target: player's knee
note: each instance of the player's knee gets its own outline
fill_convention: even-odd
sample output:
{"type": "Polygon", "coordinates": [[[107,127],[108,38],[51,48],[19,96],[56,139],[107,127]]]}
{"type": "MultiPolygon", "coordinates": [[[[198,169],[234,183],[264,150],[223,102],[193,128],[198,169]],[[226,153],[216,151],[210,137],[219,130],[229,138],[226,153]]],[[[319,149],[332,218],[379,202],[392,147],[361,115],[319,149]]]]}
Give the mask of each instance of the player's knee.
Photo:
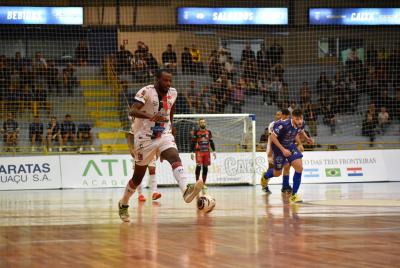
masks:
{"type": "Polygon", "coordinates": [[[303,171],[303,167],[302,166],[298,166],[294,168],[297,173],[302,173],[303,171]]]}
{"type": "Polygon", "coordinates": [[[273,177],[278,177],[282,174],[282,170],[274,170],[273,175],[275,176],[273,177]]]}
{"type": "Polygon", "coordinates": [[[149,167],[148,170],[149,170],[149,174],[151,175],[155,175],[156,171],[156,168],[154,167],[149,167]]]}
{"type": "Polygon", "coordinates": [[[208,166],[203,166],[203,174],[207,174],[208,170],[208,166]]]}

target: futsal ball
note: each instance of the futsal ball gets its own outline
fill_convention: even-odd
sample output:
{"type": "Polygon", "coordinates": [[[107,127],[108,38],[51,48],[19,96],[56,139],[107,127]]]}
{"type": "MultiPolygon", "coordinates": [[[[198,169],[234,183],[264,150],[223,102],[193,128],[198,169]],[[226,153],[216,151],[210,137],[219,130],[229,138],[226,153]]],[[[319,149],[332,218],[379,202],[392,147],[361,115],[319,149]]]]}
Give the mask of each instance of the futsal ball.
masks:
{"type": "Polygon", "coordinates": [[[204,196],[199,197],[197,201],[197,208],[201,211],[207,213],[211,212],[214,208],[216,204],[216,202],[214,198],[208,195],[204,195],[204,196]]]}

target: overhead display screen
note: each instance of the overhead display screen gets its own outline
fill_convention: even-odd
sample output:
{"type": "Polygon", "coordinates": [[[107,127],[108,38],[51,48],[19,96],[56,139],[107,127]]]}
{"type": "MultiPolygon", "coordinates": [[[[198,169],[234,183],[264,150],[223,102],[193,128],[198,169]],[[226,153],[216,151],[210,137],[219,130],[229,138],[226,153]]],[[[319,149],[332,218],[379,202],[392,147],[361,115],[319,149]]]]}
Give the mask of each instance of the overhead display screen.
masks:
{"type": "Polygon", "coordinates": [[[312,25],[400,25],[400,8],[309,8],[309,23],[312,25]]]}
{"type": "Polygon", "coordinates": [[[200,7],[202,8],[194,7],[181,7],[177,9],[177,23],[183,25],[288,25],[288,8],[212,8],[200,7]]]}
{"type": "Polygon", "coordinates": [[[23,24],[56,25],[83,25],[83,7],[39,7],[17,6],[0,6],[0,24],[23,24]]]}

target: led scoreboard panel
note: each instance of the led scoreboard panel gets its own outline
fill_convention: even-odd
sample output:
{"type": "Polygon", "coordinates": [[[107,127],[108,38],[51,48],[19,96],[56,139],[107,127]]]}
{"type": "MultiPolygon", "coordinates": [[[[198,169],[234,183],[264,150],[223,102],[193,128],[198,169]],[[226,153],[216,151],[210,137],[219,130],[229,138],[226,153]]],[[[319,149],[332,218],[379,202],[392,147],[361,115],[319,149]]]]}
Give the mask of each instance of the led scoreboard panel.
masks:
{"type": "Polygon", "coordinates": [[[309,23],[312,25],[400,25],[400,8],[309,8],[309,23]]]}
{"type": "Polygon", "coordinates": [[[177,24],[198,25],[288,25],[288,12],[287,8],[220,8],[186,7],[181,7],[177,9],[177,24]]]}
{"type": "Polygon", "coordinates": [[[39,7],[17,6],[0,6],[0,24],[22,24],[55,25],[83,25],[83,7],[39,7]]]}

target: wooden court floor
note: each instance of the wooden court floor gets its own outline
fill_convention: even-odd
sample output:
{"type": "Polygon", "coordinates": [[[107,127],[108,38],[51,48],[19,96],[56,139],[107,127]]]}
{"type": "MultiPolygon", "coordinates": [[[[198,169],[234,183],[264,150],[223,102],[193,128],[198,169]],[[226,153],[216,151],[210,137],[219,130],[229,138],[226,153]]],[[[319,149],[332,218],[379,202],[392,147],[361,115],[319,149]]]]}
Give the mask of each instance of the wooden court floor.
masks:
{"type": "Polygon", "coordinates": [[[400,267],[400,182],[388,183],[319,184],[302,185],[301,193],[305,202],[299,205],[286,204],[280,193],[280,186],[272,185],[272,195],[266,197],[258,187],[247,186],[229,187],[210,187],[209,192],[217,199],[217,207],[211,214],[205,215],[198,213],[194,204],[185,204],[177,188],[160,188],[163,196],[158,203],[149,201],[139,205],[136,198],[132,199],[130,211],[132,222],[128,224],[120,222],[115,208],[123,189],[57,190],[0,192],[0,267],[97,267],[309,267],[400,267]]]}

